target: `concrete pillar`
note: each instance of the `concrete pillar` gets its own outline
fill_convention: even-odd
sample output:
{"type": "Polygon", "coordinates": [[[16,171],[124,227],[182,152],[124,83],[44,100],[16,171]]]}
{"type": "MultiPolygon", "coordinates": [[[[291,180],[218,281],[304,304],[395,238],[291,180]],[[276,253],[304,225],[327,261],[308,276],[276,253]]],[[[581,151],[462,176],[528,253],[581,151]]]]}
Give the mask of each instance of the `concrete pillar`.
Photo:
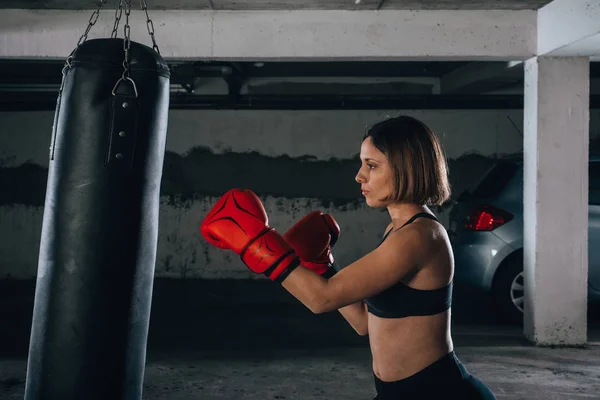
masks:
{"type": "Polygon", "coordinates": [[[524,332],[527,339],[539,346],[554,345],[577,346],[587,342],[588,213],[589,88],[589,57],[537,57],[527,61],[525,66],[524,125],[524,264],[525,298],[524,332]]]}

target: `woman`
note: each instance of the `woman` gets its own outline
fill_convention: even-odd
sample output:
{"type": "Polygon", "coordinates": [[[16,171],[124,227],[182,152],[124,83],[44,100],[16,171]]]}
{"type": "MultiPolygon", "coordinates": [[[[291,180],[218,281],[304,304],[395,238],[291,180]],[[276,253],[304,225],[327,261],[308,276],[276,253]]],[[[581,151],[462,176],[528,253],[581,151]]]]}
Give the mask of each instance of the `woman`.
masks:
{"type": "MultiPolygon", "coordinates": [[[[450,312],[454,268],[452,251],[446,231],[427,207],[443,204],[450,196],[446,161],[438,138],[425,124],[411,117],[402,116],[382,121],[371,128],[363,139],[360,153],[361,165],[356,178],[368,206],[375,208],[387,207],[391,219],[380,245],[327,280],[308,268],[296,268],[292,260],[278,278],[272,271],[282,269],[281,258],[267,269],[254,266],[247,258],[246,250],[252,244],[261,233],[257,233],[254,239],[237,250],[229,243],[222,247],[235,249],[252,271],[266,273],[271,279],[279,281],[284,288],[316,314],[338,310],[358,333],[369,337],[377,399],[496,399],[487,386],[467,372],[455,355],[450,330],[450,312]]],[[[286,255],[283,243],[279,254],[286,255]]],[[[223,231],[221,238],[232,235],[223,231]]],[[[280,243],[278,236],[270,243],[280,243]]],[[[210,238],[213,243],[218,232],[210,238]]]]}
{"type": "Polygon", "coordinates": [[[364,137],[360,152],[361,166],[356,177],[368,206],[375,208],[387,207],[391,219],[381,243],[376,249],[340,271],[326,282],[317,281],[312,273],[303,268],[294,269],[281,285],[316,313],[338,309],[359,334],[368,335],[372,354],[372,364],[378,399],[432,398],[491,399],[496,398],[483,383],[468,373],[454,354],[450,328],[450,310],[454,267],[452,251],[447,234],[428,207],[443,204],[450,196],[446,162],[439,139],[425,124],[411,117],[401,116],[383,121],[372,127],[364,137]]]}

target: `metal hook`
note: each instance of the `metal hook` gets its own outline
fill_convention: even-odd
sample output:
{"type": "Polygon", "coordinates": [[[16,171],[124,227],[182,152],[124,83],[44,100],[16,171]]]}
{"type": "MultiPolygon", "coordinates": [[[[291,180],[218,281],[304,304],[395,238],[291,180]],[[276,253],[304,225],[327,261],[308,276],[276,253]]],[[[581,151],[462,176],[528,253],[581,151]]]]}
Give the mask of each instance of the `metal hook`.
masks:
{"type": "Polygon", "coordinates": [[[138,93],[136,85],[134,81],[129,77],[121,77],[116,83],[112,90],[112,95],[115,96],[116,96],[116,91],[120,83],[124,81],[128,81],[132,84],[135,94],[136,99],[138,97],[138,93]]]}

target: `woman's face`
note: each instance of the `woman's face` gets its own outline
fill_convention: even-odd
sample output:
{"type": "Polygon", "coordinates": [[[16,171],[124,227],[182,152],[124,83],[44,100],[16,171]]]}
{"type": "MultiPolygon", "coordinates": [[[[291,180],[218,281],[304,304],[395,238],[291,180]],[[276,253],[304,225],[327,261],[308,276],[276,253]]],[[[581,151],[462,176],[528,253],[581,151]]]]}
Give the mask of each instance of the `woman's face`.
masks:
{"type": "Polygon", "coordinates": [[[389,202],[388,198],[393,194],[393,171],[385,154],[384,154],[374,146],[371,137],[368,137],[362,142],[360,154],[361,166],[355,179],[361,186],[361,191],[366,200],[367,205],[374,208],[385,207],[389,202]]]}

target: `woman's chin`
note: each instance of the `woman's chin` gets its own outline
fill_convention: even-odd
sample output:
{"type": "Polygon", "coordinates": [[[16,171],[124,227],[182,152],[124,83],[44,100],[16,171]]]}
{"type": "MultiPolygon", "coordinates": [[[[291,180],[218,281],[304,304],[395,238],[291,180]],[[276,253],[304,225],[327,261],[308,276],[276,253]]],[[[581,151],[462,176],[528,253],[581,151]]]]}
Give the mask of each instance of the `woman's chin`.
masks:
{"type": "Polygon", "coordinates": [[[368,197],[365,198],[366,202],[367,206],[368,206],[371,208],[381,208],[385,206],[385,202],[380,201],[375,199],[372,199],[368,197]]]}

